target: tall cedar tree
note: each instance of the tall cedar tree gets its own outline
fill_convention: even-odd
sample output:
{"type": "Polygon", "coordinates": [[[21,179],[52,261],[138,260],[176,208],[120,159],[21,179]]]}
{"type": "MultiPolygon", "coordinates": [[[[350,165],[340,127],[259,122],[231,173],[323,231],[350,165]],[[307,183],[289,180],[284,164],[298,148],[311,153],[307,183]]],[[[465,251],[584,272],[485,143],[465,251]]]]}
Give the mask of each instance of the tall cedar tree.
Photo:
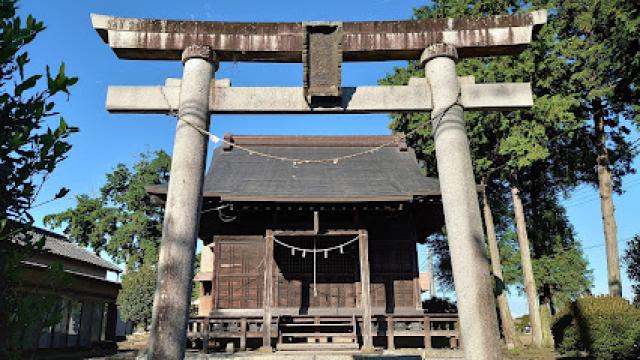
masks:
{"type": "MultiPolygon", "coordinates": [[[[48,313],[55,305],[56,301],[49,296],[19,293],[20,277],[23,269],[22,261],[43,250],[44,237],[34,239],[31,229],[33,222],[30,210],[39,201],[38,194],[46,180],[60,162],[65,159],[71,146],[67,138],[78,129],[69,126],[55,110],[54,98],[61,93],[69,94],[69,88],[77,82],[77,78],[66,76],[64,65],[60,65],[58,73],[52,75],[48,66],[44,74],[28,72],[26,66],[31,61],[24,47],[29,44],[45,29],[44,24],[29,15],[25,21],[16,15],[16,5],[14,1],[7,0],[0,2],[0,116],[0,359],[20,358],[21,334],[33,329],[38,335],[40,326],[47,326],[57,321],[55,314],[48,313]]],[[[63,197],[69,190],[62,188],[54,198],[63,197]]],[[[57,278],[61,271],[51,270],[50,275],[57,278]]],[[[56,280],[46,284],[42,287],[52,287],[56,280]]]]}
{"type": "Polygon", "coordinates": [[[507,294],[505,290],[504,274],[503,274],[496,231],[492,212],[485,188],[486,178],[482,178],[481,186],[483,186],[482,195],[482,203],[483,219],[486,230],[486,234],[491,267],[495,284],[495,293],[501,326],[501,328],[507,347],[510,348],[520,345],[519,339],[515,331],[515,327],[510,309],[508,303],[507,294]]]}
{"type": "Polygon", "coordinates": [[[580,152],[586,156],[583,160],[588,166],[578,179],[595,184],[599,191],[606,247],[610,295],[621,296],[620,269],[618,257],[617,228],[614,215],[613,192],[622,192],[621,180],[623,175],[635,172],[631,167],[631,161],[637,153],[628,142],[629,124],[640,125],[640,88],[640,11],[636,1],[628,0],[599,1],[595,0],[560,0],[554,25],[557,29],[563,48],[562,56],[569,60],[571,69],[564,83],[564,89],[577,95],[580,102],[576,114],[585,121],[586,141],[580,152]]]}
{"type": "MultiPolygon", "coordinates": [[[[544,302],[559,304],[584,292],[591,284],[590,272],[572,228],[559,202],[559,197],[581,182],[579,175],[592,171],[593,167],[584,161],[584,144],[589,138],[584,119],[580,110],[581,94],[566,90],[566,80],[574,69],[563,53],[565,44],[559,40],[554,12],[552,10],[548,24],[542,28],[529,48],[519,55],[476,59],[463,59],[457,66],[459,75],[474,75],[478,82],[506,82],[529,81],[533,86],[535,104],[532,109],[506,113],[466,112],[465,116],[477,181],[487,178],[487,190],[501,244],[501,253],[508,266],[504,266],[504,279],[507,284],[522,284],[520,262],[512,257],[519,256],[513,230],[509,190],[513,185],[519,188],[528,221],[527,225],[536,269],[539,261],[556,263],[555,273],[535,272],[538,293],[550,298],[544,302]],[[572,274],[571,282],[565,283],[556,273],[572,274]],[[569,255],[574,261],[566,261],[569,255]]],[[[415,18],[428,18],[503,14],[518,11],[529,11],[547,4],[535,4],[506,1],[435,1],[433,5],[414,9],[415,18]]],[[[407,132],[418,127],[422,129],[408,139],[425,165],[427,173],[437,175],[432,136],[427,114],[393,115],[392,129],[407,132]]],[[[411,76],[425,76],[418,63],[410,62],[407,67],[395,69],[394,73],[379,82],[382,84],[406,84],[411,76]]],[[[440,256],[441,273],[446,285],[451,283],[449,266],[447,247],[443,236],[436,236],[430,242],[440,256]]]]}
{"type": "Polygon", "coordinates": [[[162,231],[164,208],[145,191],[145,186],[150,185],[167,183],[169,178],[170,158],[166,152],[160,150],[153,153],[140,154],[140,158],[131,168],[123,164],[118,164],[113,171],[106,175],[106,183],[101,189],[101,196],[80,195],[76,197],[76,206],[59,213],[45,216],[44,222],[53,227],[62,227],[71,240],[83,246],[90,246],[97,255],[104,251],[116,261],[125,265],[127,271],[137,269],[144,264],[154,266],[157,261],[162,231]]]}

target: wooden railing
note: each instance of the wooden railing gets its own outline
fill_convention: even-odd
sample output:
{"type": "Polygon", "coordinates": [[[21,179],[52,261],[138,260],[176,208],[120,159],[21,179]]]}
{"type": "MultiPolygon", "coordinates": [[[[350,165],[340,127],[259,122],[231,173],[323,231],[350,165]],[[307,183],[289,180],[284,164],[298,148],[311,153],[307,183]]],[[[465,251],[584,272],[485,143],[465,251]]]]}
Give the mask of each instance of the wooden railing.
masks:
{"type": "MultiPolygon", "coordinates": [[[[460,341],[459,322],[457,314],[426,314],[422,316],[384,315],[372,316],[373,336],[386,336],[389,351],[395,349],[395,337],[423,337],[424,348],[432,348],[432,337],[441,337],[449,339],[449,348],[457,348],[461,345],[460,341]]],[[[213,339],[239,339],[239,351],[246,350],[247,338],[263,338],[263,320],[261,316],[243,317],[207,317],[199,316],[191,317],[188,324],[187,335],[188,339],[194,343],[202,343],[202,352],[208,352],[209,341],[213,339]]],[[[272,338],[280,338],[279,318],[274,318],[272,333],[272,338]]],[[[360,330],[362,323],[361,316],[356,316],[360,330]]],[[[287,318],[296,318],[296,316],[287,316],[287,318]]]]}
{"type": "MultiPolygon", "coordinates": [[[[386,323],[384,335],[385,334],[387,338],[387,349],[392,350],[395,348],[395,337],[423,337],[424,341],[424,349],[432,348],[432,337],[444,337],[449,339],[449,347],[453,349],[458,347],[460,337],[457,314],[429,314],[421,317],[411,316],[396,316],[392,315],[384,316],[386,323]]],[[[376,334],[381,336],[381,332],[377,331],[376,334]]]]}
{"type": "Polygon", "coordinates": [[[188,324],[187,334],[187,338],[193,341],[202,341],[202,352],[208,352],[209,339],[222,338],[240,338],[239,350],[242,351],[246,350],[246,342],[247,338],[261,338],[263,333],[262,324],[263,320],[262,317],[221,318],[213,317],[191,317],[188,324]]]}

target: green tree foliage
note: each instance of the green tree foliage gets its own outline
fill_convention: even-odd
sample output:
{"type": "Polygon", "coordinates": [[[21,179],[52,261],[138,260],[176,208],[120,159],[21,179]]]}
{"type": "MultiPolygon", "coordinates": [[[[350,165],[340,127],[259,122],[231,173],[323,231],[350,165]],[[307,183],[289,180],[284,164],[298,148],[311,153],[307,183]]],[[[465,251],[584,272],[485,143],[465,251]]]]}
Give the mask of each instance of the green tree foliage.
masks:
{"type": "Polygon", "coordinates": [[[631,239],[627,243],[627,249],[625,252],[624,258],[627,268],[627,274],[630,280],[635,283],[631,286],[635,295],[634,303],[640,305],[640,235],[637,235],[631,239]]]}
{"type": "MultiPolygon", "coordinates": [[[[533,259],[533,268],[537,284],[542,284],[539,288],[540,294],[554,301],[554,308],[561,308],[568,302],[577,298],[589,288],[593,280],[591,271],[580,247],[576,243],[566,247],[559,246],[555,249],[551,249],[538,258],[533,259]],[[572,270],[580,271],[581,276],[577,276],[572,270]]],[[[517,236],[513,230],[507,229],[502,235],[499,244],[503,270],[505,274],[504,282],[515,287],[519,293],[524,293],[521,260],[518,247],[517,236]]],[[[556,239],[557,244],[561,244],[561,239],[556,239]]],[[[568,220],[564,219],[563,223],[568,224],[568,220]]],[[[552,234],[548,236],[561,237],[552,234]]],[[[571,233],[571,237],[575,236],[571,233]]]]}
{"type": "Polygon", "coordinates": [[[636,359],[640,357],[640,326],[640,308],[631,305],[627,300],[618,297],[602,296],[600,297],[585,297],[572,303],[556,316],[553,328],[554,337],[556,341],[556,346],[560,352],[569,355],[577,356],[579,351],[587,351],[594,359],[636,359]]]}
{"type": "Polygon", "coordinates": [[[146,329],[151,320],[153,303],[157,275],[155,270],[152,266],[144,265],[139,270],[130,272],[124,275],[122,281],[122,288],[118,295],[117,302],[118,308],[125,322],[129,320],[137,324],[143,324],[146,329]]]}
{"type": "MultiPolygon", "coordinates": [[[[77,77],[66,77],[64,64],[60,65],[58,72],[52,74],[50,68],[43,69],[45,73],[33,73],[27,67],[31,59],[23,47],[32,42],[45,28],[43,23],[30,16],[24,19],[16,15],[16,3],[9,0],[0,3],[0,124],[0,335],[0,359],[20,357],[20,353],[17,349],[16,335],[25,330],[28,319],[24,316],[38,314],[37,309],[30,305],[36,300],[29,295],[19,294],[17,289],[22,269],[21,261],[42,250],[45,240],[33,240],[29,231],[34,221],[29,212],[37,200],[39,192],[47,178],[61,161],[65,159],[71,147],[67,138],[78,129],[68,125],[55,110],[55,101],[60,92],[69,95],[69,88],[77,82],[77,77]]],[[[62,188],[55,198],[63,197],[69,190],[62,188]]]]}
{"type": "MultiPolygon", "coordinates": [[[[640,36],[638,32],[640,25],[640,14],[636,1],[624,0],[598,1],[590,0],[560,1],[553,25],[557,29],[562,45],[562,55],[571,60],[571,66],[562,87],[577,95],[580,102],[578,115],[585,120],[601,114],[605,119],[608,149],[615,188],[619,190],[621,176],[631,171],[630,163],[635,153],[630,149],[626,136],[630,133],[626,124],[630,121],[640,127],[640,88],[640,36]]],[[[595,143],[591,140],[592,158],[596,155],[595,143]]],[[[591,178],[595,184],[594,171],[582,175],[591,178]]],[[[593,125],[589,129],[593,135],[593,125]]],[[[592,125],[588,122],[584,125],[592,125]]]]}
{"type": "MultiPolygon", "coordinates": [[[[542,297],[546,296],[552,303],[554,309],[562,307],[569,302],[576,299],[590,287],[593,280],[592,271],[588,268],[588,264],[578,243],[566,248],[560,246],[554,250],[547,251],[547,254],[533,260],[534,274],[542,297]],[[581,276],[576,276],[573,270],[578,271],[581,276]]],[[[523,274],[516,233],[511,229],[506,229],[501,235],[499,242],[501,261],[505,284],[515,287],[519,294],[524,294],[523,281],[523,274]]],[[[432,236],[428,241],[430,247],[437,255],[435,261],[436,272],[435,276],[441,286],[449,291],[453,291],[453,277],[451,269],[451,261],[446,236],[441,234],[432,236]]]]}
{"type": "Polygon", "coordinates": [[[570,223],[565,210],[558,202],[558,198],[544,190],[537,190],[533,189],[528,194],[538,194],[538,196],[531,196],[527,213],[529,232],[534,255],[533,264],[534,273],[539,290],[539,294],[545,303],[549,303],[552,311],[563,306],[567,301],[573,300],[582,295],[590,288],[593,281],[592,272],[584,255],[580,243],[576,238],[574,229],[570,223]],[[541,194],[547,197],[541,199],[541,194]]]}
{"type": "Polygon", "coordinates": [[[115,260],[124,264],[129,269],[135,269],[144,264],[155,265],[157,261],[162,230],[164,208],[145,191],[145,186],[166,183],[169,177],[170,157],[163,151],[141,154],[139,159],[131,168],[123,164],[118,164],[113,171],[106,175],[106,183],[102,186],[100,196],[96,197],[82,195],[76,196],[76,206],[59,213],[46,216],[44,222],[53,227],[64,226],[64,232],[72,240],[83,246],[90,246],[97,254],[104,251],[115,260]]]}
{"type": "MultiPolygon", "coordinates": [[[[556,11],[551,11],[549,23],[540,30],[531,46],[520,55],[485,58],[463,59],[456,65],[459,76],[473,75],[478,82],[532,82],[535,101],[532,109],[508,112],[464,112],[469,136],[474,168],[478,183],[485,181],[500,240],[501,253],[505,258],[505,280],[509,285],[521,281],[518,248],[512,228],[513,223],[509,187],[519,187],[524,205],[536,271],[536,281],[543,296],[557,296],[559,301],[566,301],[589,288],[591,282],[587,266],[573,230],[559,201],[561,196],[586,179],[583,174],[589,173],[592,179],[594,159],[582,151],[590,137],[581,108],[581,93],[567,90],[566,80],[576,68],[566,56],[563,42],[555,25],[556,11]],[[566,285],[556,271],[574,275],[571,284],[566,285]]],[[[491,15],[533,10],[542,7],[557,7],[549,2],[477,1],[451,1],[441,0],[414,10],[414,16],[419,19],[428,18],[491,15]]],[[[407,132],[419,128],[417,132],[407,140],[424,164],[428,174],[436,176],[434,146],[428,114],[398,114],[393,116],[391,127],[396,131],[407,132]]],[[[406,67],[396,68],[392,74],[381,80],[381,84],[406,84],[410,77],[424,77],[424,71],[417,62],[410,62],[406,67]]],[[[435,236],[430,243],[441,259],[439,272],[446,277],[450,275],[447,246],[444,237],[435,236]]],[[[444,283],[452,284],[450,279],[444,283]]]]}
{"type": "MultiPolygon", "coordinates": [[[[200,289],[201,283],[197,281],[192,281],[192,285],[191,300],[192,304],[199,299],[200,295],[200,289]]],[[[201,252],[196,254],[194,260],[194,264],[193,268],[194,268],[193,274],[197,274],[200,270],[201,258],[201,252]]],[[[190,316],[194,316],[198,315],[198,310],[197,306],[193,305],[190,308],[190,316]]]]}
{"type": "Polygon", "coordinates": [[[530,315],[526,314],[515,319],[515,326],[517,331],[521,333],[525,333],[527,329],[527,327],[530,327],[530,321],[529,316],[530,315]]]}
{"type": "MultiPolygon", "coordinates": [[[[191,301],[197,300],[198,299],[200,295],[199,282],[193,281],[192,284],[192,288],[191,301]]],[[[201,260],[201,253],[197,253],[194,259],[194,272],[192,273],[196,274],[199,272],[201,260]]]]}

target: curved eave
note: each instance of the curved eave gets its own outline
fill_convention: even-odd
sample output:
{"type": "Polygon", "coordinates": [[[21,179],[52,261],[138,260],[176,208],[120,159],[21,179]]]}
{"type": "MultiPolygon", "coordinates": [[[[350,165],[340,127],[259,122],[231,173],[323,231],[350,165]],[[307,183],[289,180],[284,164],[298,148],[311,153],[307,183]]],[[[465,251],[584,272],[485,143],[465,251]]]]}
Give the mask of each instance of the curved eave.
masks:
{"type": "MultiPolygon", "coordinates": [[[[388,195],[364,196],[334,196],[330,197],[324,196],[261,196],[239,195],[228,194],[212,192],[203,192],[203,198],[217,198],[225,202],[266,202],[289,203],[353,203],[376,202],[403,202],[412,201],[415,197],[422,196],[440,196],[440,193],[434,193],[430,192],[426,193],[388,195]]],[[[151,195],[159,197],[163,199],[167,196],[167,185],[150,185],[145,187],[145,191],[151,195]]]]}

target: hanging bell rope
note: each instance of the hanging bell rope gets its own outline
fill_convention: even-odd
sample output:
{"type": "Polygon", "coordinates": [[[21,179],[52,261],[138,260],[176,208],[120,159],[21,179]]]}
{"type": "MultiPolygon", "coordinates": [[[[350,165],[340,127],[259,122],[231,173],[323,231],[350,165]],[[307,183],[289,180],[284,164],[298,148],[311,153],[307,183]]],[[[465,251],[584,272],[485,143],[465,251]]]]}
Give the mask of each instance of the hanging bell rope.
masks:
{"type": "Polygon", "coordinates": [[[313,263],[313,289],[314,297],[317,297],[317,259],[316,261],[317,251],[316,253],[317,248],[316,246],[317,238],[314,237],[313,243],[314,242],[313,263]]]}

